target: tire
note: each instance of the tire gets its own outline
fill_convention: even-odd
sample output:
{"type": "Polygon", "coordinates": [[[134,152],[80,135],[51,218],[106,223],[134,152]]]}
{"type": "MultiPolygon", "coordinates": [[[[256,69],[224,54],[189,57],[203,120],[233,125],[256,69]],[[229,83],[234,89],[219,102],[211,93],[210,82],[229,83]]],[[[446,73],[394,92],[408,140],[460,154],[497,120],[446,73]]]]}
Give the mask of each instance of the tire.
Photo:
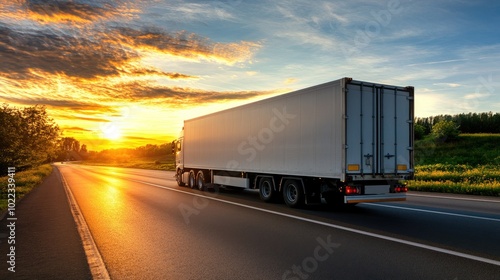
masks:
{"type": "Polygon", "coordinates": [[[203,172],[202,171],[198,171],[196,178],[196,187],[201,191],[205,191],[207,189],[206,186],[206,185],[203,172]]]}
{"type": "Polygon", "coordinates": [[[177,170],[176,175],[176,179],[178,186],[185,186],[185,184],[182,180],[182,172],[179,168],[179,170],[177,170]]]}
{"type": "Polygon", "coordinates": [[[261,178],[259,182],[259,195],[261,199],[265,202],[273,202],[276,195],[276,190],[275,192],[274,187],[273,180],[270,178],[261,178]]]}
{"type": "Polygon", "coordinates": [[[196,186],[196,178],[193,170],[192,169],[189,173],[188,180],[188,187],[192,189],[194,189],[196,186]]]}
{"type": "Polygon", "coordinates": [[[284,184],[283,191],[283,198],[287,206],[293,208],[301,207],[304,201],[304,194],[303,189],[300,183],[296,180],[286,180],[284,184]]]}

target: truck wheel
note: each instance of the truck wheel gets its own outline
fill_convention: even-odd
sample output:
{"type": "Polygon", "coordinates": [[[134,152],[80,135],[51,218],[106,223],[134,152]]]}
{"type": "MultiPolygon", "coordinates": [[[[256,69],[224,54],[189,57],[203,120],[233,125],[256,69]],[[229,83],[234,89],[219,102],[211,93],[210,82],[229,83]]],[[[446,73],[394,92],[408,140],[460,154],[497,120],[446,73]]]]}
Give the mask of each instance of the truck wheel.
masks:
{"type": "Polygon", "coordinates": [[[179,168],[176,173],[176,179],[178,186],[185,186],[185,184],[182,180],[182,172],[179,168]]]}
{"type": "Polygon", "coordinates": [[[302,187],[296,180],[286,180],[284,184],[283,191],[283,197],[285,202],[289,207],[294,208],[301,206],[304,200],[304,195],[302,187]]]}
{"type": "Polygon", "coordinates": [[[274,200],[275,194],[275,192],[272,179],[270,178],[261,178],[259,182],[259,195],[261,199],[262,200],[266,202],[270,202],[274,200]]]}
{"type": "Polygon", "coordinates": [[[195,188],[196,184],[196,182],[195,175],[193,170],[192,169],[189,173],[188,180],[188,187],[193,188],[191,189],[195,188]]]}
{"type": "Polygon", "coordinates": [[[206,190],[206,186],[203,172],[201,171],[200,170],[197,174],[196,181],[197,187],[200,191],[204,191],[206,190]]]}

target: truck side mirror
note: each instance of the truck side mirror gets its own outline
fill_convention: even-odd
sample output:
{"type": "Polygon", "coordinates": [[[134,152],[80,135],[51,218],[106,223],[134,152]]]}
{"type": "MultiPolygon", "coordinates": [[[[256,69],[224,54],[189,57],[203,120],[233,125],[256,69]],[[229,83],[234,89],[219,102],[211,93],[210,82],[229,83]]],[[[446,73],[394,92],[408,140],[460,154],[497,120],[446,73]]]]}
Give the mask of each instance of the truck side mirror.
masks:
{"type": "Polygon", "coordinates": [[[173,142],[172,140],[171,147],[171,153],[174,154],[175,154],[176,143],[175,139],[173,142]]]}

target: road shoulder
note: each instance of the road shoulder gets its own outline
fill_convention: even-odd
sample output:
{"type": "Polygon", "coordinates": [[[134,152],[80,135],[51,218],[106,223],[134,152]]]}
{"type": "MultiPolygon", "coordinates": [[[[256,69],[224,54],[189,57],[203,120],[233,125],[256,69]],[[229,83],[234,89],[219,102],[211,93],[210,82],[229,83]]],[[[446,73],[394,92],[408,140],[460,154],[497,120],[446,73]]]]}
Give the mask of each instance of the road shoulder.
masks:
{"type": "Polygon", "coordinates": [[[55,167],[53,172],[37,187],[30,193],[16,206],[15,237],[15,260],[15,273],[7,270],[7,255],[11,245],[7,244],[7,225],[11,222],[4,219],[0,222],[1,231],[0,248],[4,260],[0,274],[0,279],[88,279],[92,278],[80,237],[68,203],[67,197],[57,169],[55,167]]]}

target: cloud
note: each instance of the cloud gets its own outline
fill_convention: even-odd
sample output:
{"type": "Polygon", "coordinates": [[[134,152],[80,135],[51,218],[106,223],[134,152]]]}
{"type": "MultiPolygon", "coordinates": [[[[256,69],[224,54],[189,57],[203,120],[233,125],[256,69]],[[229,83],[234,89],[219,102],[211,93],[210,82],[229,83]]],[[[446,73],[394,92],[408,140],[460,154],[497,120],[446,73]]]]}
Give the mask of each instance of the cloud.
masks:
{"type": "Polygon", "coordinates": [[[81,131],[86,132],[92,131],[84,128],[78,127],[64,127],[61,129],[69,131],[83,132],[81,131]]]}
{"type": "Polygon", "coordinates": [[[154,69],[142,68],[138,69],[126,70],[123,71],[126,73],[135,76],[151,76],[166,77],[173,80],[184,79],[197,79],[200,77],[174,72],[165,72],[154,69]]]}
{"type": "MultiPolygon", "coordinates": [[[[109,78],[123,78],[127,80],[161,79],[166,78],[172,80],[187,80],[198,79],[200,77],[176,71],[166,71],[143,64],[144,51],[148,51],[181,57],[197,61],[201,60],[229,65],[250,62],[255,52],[261,47],[260,43],[244,41],[236,42],[214,42],[209,39],[187,31],[169,32],[162,28],[152,26],[139,28],[133,28],[122,22],[104,22],[104,24],[82,28],[78,25],[80,21],[93,21],[102,16],[103,22],[108,14],[119,13],[125,5],[111,1],[100,1],[96,3],[89,1],[56,1],[52,2],[33,0],[17,3],[24,8],[24,13],[34,13],[45,18],[43,24],[24,24],[19,20],[13,24],[0,15],[0,56],[2,60],[0,66],[0,83],[11,88],[11,92],[30,91],[35,85],[39,88],[46,84],[46,90],[55,83],[67,82],[74,91],[92,92],[96,85],[105,92],[114,85],[109,78]],[[67,27],[56,24],[64,21],[67,27]]],[[[11,11],[12,7],[2,3],[1,12],[11,11]]]]}
{"type": "Polygon", "coordinates": [[[145,137],[131,136],[125,136],[122,138],[129,140],[136,140],[151,141],[151,140],[153,141],[157,141],[157,139],[145,137]]]}
{"type": "Polygon", "coordinates": [[[108,76],[117,75],[120,71],[118,66],[139,56],[132,50],[121,48],[104,40],[93,40],[85,38],[84,34],[69,35],[49,29],[36,30],[32,29],[10,28],[0,23],[0,54],[2,58],[2,64],[0,68],[0,73],[14,79],[27,79],[34,78],[33,70],[38,69],[52,75],[63,74],[70,77],[89,79],[99,76],[108,76]]]}
{"type": "Polygon", "coordinates": [[[297,78],[287,78],[284,82],[284,84],[288,85],[296,83],[298,80],[297,78]]]}
{"type": "Polygon", "coordinates": [[[101,123],[104,122],[110,122],[112,121],[103,118],[91,117],[85,117],[77,115],[73,115],[73,114],[71,115],[59,115],[58,118],[63,119],[75,120],[75,121],[79,120],[95,122],[101,123]]]}
{"type": "Polygon", "coordinates": [[[224,20],[234,20],[235,16],[231,14],[228,8],[230,8],[228,5],[219,1],[212,1],[208,3],[188,3],[182,2],[177,5],[174,3],[171,4],[168,9],[164,11],[164,15],[171,19],[179,21],[199,21],[224,20]]]}
{"type": "Polygon", "coordinates": [[[462,98],[469,100],[472,99],[479,99],[486,98],[492,95],[493,94],[487,93],[481,93],[475,92],[477,93],[467,94],[462,98]]]}
{"type": "Polygon", "coordinates": [[[92,25],[102,21],[108,21],[115,18],[132,18],[139,10],[135,2],[107,0],[94,1],[84,0],[60,0],[56,1],[34,0],[20,0],[16,1],[3,1],[0,5],[0,12],[2,12],[2,17],[16,21],[31,21],[46,25],[92,25]]]}
{"type": "Polygon", "coordinates": [[[32,97],[20,97],[4,96],[0,96],[1,99],[14,103],[19,104],[31,106],[38,105],[44,105],[49,108],[58,109],[64,109],[73,112],[100,113],[104,112],[109,113],[117,112],[112,106],[108,106],[100,104],[93,102],[85,101],[81,101],[66,99],[59,99],[39,97],[34,96],[32,97]]]}
{"type": "Polygon", "coordinates": [[[432,85],[440,86],[444,86],[454,88],[461,87],[462,85],[458,83],[435,83],[432,85]]]}
{"type": "Polygon", "coordinates": [[[468,60],[470,59],[452,59],[448,60],[432,61],[421,63],[416,63],[407,65],[411,67],[414,66],[426,65],[443,64],[459,62],[463,62],[468,60]]]}
{"type": "Polygon", "coordinates": [[[232,100],[243,100],[259,96],[275,93],[275,91],[213,91],[183,87],[169,87],[152,84],[133,82],[124,84],[116,92],[114,99],[120,98],[128,101],[141,102],[156,102],[165,101],[164,106],[176,106],[186,104],[199,104],[232,100]]]}
{"type": "Polygon", "coordinates": [[[108,17],[114,13],[116,9],[111,9],[110,2],[106,3],[106,1],[100,3],[96,1],[51,1],[31,0],[27,0],[26,5],[30,17],[45,23],[64,23],[68,22],[81,23],[90,23],[99,19],[108,17]]]}
{"type": "Polygon", "coordinates": [[[115,30],[115,35],[120,41],[121,45],[127,45],[133,48],[155,51],[181,57],[198,60],[203,59],[231,65],[250,61],[255,51],[261,47],[261,44],[257,42],[250,42],[246,41],[227,43],[213,42],[194,33],[190,33],[186,31],[180,31],[172,33],[168,33],[161,29],[153,27],[144,28],[140,30],[127,27],[117,27],[115,30]]]}

